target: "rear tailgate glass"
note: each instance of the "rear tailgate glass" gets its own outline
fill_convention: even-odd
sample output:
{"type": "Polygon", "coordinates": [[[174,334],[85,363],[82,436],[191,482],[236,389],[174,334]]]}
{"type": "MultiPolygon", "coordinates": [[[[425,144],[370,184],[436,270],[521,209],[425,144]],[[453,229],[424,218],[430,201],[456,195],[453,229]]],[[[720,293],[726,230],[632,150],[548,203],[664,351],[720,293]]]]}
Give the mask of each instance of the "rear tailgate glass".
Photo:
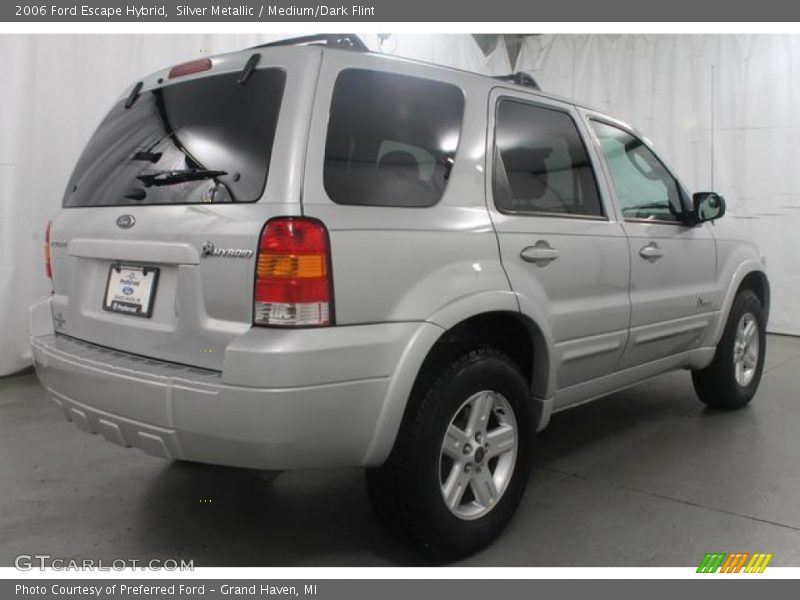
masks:
{"type": "Polygon", "coordinates": [[[175,83],[143,92],[128,110],[124,99],[114,106],[92,137],[75,168],[63,202],[64,207],[188,204],[203,202],[253,202],[259,199],[265,187],[285,81],[285,73],[281,68],[257,69],[244,85],[237,83],[241,73],[228,73],[203,77],[175,83]]]}

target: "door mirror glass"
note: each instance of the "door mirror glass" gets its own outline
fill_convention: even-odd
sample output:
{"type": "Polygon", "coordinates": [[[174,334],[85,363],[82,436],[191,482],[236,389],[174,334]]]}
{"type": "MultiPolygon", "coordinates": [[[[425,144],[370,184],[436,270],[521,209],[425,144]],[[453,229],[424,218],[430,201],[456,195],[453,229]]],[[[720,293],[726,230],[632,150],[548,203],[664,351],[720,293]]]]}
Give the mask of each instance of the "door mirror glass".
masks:
{"type": "Polygon", "coordinates": [[[693,195],[693,202],[694,212],[697,222],[706,222],[721,218],[725,213],[726,208],[724,198],[718,194],[713,192],[698,192],[693,195]]]}

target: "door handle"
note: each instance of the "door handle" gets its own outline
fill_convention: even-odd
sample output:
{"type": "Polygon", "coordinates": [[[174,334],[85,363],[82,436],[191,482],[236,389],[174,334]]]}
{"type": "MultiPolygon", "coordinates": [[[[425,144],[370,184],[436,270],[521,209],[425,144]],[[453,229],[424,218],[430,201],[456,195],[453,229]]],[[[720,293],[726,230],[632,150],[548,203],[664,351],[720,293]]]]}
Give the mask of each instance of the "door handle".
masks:
{"type": "Polygon", "coordinates": [[[520,256],[524,261],[533,263],[540,267],[545,266],[560,257],[560,252],[556,249],[551,247],[546,240],[538,240],[533,246],[529,246],[525,248],[520,252],[520,256]]]}
{"type": "Polygon", "coordinates": [[[641,248],[639,252],[640,256],[645,259],[653,263],[665,255],[663,251],[656,242],[650,242],[649,244],[641,248]]]}

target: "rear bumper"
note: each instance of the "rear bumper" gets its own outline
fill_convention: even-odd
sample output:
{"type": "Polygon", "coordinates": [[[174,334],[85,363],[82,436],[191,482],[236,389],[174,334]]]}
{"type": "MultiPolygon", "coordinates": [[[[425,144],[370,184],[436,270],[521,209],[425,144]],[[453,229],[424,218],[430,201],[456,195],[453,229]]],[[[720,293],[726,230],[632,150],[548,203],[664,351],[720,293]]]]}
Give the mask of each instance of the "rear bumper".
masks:
{"type": "MultiPolygon", "coordinates": [[[[337,381],[291,387],[253,387],[228,383],[220,372],[197,369],[123,353],[54,333],[31,336],[35,369],[44,387],[63,411],[66,418],[87,432],[98,434],[121,446],[135,447],[164,458],[264,469],[346,466],[372,466],[382,461],[396,434],[396,428],[387,429],[385,416],[397,410],[388,405],[401,399],[391,391],[396,368],[409,341],[430,324],[400,323],[358,327],[356,339],[383,348],[381,363],[387,363],[370,377],[358,371],[359,378],[348,379],[343,372],[337,381]]],[[[342,352],[352,352],[353,335],[342,335],[342,352]]],[[[305,367],[314,371],[314,362],[321,359],[316,348],[305,367]]],[[[326,360],[336,361],[337,348],[326,347],[326,360]]]]}

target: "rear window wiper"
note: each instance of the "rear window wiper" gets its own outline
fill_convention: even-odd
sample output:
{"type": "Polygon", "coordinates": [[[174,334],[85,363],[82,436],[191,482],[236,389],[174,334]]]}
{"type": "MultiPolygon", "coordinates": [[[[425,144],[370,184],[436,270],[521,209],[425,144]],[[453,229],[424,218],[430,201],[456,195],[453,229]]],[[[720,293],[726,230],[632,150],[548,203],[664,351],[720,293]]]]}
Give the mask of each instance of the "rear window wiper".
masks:
{"type": "Polygon", "coordinates": [[[187,169],[183,170],[161,171],[158,172],[141,174],[136,177],[141,181],[145,187],[171,185],[185,182],[202,180],[207,179],[215,179],[221,176],[227,175],[227,172],[222,170],[196,169],[187,169]]]}
{"type": "Polygon", "coordinates": [[[143,150],[141,151],[136,151],[133,156],[131,160],[140,161],[145,161],[149,162],[156,163],[160,160],[163,155],[163,152],[153,152],[149,150],[143,150]]]}
{"type": "Polygon", "coordinates": [[[154,148],[160,144],[165,140],[175,135],[182,128],[178,127],[172,131],[168,132],[157,139],[150,145],[142,149],[135,150],[131,159],[137,161],[147,161],[155,163],[159,161],[163,155],[163,152],[153,152],[154,148]]]}

